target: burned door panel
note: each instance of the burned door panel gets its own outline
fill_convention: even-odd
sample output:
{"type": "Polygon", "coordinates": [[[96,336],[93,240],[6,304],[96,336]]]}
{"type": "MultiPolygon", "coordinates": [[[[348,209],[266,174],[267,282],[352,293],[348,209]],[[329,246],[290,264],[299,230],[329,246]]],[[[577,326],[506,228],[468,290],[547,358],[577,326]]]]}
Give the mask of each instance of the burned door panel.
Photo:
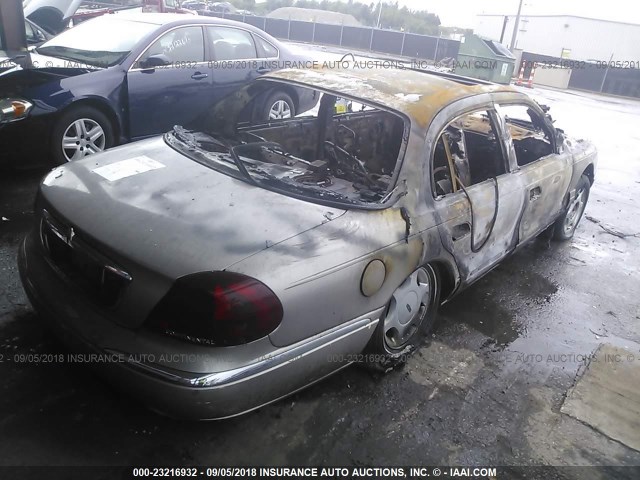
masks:
{"type": "Polygon", "coordinates": [[[514,158],[516,167],[515,176],[519,177],[524,189],[523,193],[524,209],[519,229],[520,242],[524,242],[536,235],[553,222],[562,209],[563,199],[567,192],[571,176],[570,156],[565,152],[558,153],[554,143],[555,133],[544,121],[543,113],[537,111],[534,105],[518,103],[500,105],[496,107],[504,126],[505,139],[514,158]]]}
{"type": "Polygon", "coordinates": [[[567,192],[571,176],[566,155],[558,155],[554,154],[529,165],[514,173],[515,176],[520,177],[524,190],[524,198],[525,208],[520,225],[520,242],[527,241],[552,223],[561,211],[563,204],[563,199],[567,192]]]}
{"type": "Polygon", "coordinates": [[[468,197],[461,191],[444,197],[435,203],[442,221],[439,227],[442,241],[446,249],[454,255],[462,281],[466,284],[472,283],[516,247],[517,241],[518,223],[524,204],[521,192],[522,187],[518,178],[508,173],[497,178],[497,191],[493,179],[470,187],[467,191],[468,197]]]}
{"type": "Polygon", "coordinates": [[[442,242],[455,258],[463,283],[471,283],[516,247],[519,220],[523,209],[522,188],[520,179],[509,173],[507,159],[501,142],[495,114],[491,109],[479,109],[455,117],[446,124],[436,142],[432,159],[432,182],[436,196],[435,206],[440,218],[439,228],[442,242]]]}

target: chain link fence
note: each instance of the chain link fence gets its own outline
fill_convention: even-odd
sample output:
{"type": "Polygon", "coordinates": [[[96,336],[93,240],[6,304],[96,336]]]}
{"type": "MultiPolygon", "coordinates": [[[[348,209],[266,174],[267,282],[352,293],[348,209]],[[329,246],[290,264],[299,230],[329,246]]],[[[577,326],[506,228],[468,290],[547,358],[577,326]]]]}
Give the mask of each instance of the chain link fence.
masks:
{"type": "Polygon", "coordinates": [[[414,59],[438,62],[446,58],[457,58],[460,42],[439,37],[366,27],[342,25],[272,18],[260,16],[216,13],[212,15],[249,24],[261,29],[278,39],[322,45],[338,46],[347,49],[354,49],[414,59]]]}

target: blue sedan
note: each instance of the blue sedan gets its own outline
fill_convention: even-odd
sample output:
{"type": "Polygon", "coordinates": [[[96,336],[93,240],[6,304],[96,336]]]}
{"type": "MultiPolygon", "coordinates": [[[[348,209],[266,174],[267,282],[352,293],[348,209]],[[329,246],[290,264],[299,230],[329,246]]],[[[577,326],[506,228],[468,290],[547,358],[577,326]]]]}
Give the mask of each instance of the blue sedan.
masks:
{"type": "MultiPolygon", "coordinates": [[[[81,24],[46,42],[31,54],[32,68],[0,74],[0,152],[11,152],[23,162],[34,158],[39,161],[38,151],[57,164],[82,158],[113,146],[162,133],[177,125],[188,125],[206,112],[216,101],[270,70],[293,64],[304,65],[309,60],[301,57],[264,32],[249,25],[222,19],[169,14],[136,13],[132,14],[105,15],[81,24]]],[[[314,106],[318,99],[304,96],[303,90],[283,84],[262,96],[248,115],[265,120],[291,117],[314,106]]],[[[9,155],[3,154],[2,160],[9,160],[9,155]]]]}

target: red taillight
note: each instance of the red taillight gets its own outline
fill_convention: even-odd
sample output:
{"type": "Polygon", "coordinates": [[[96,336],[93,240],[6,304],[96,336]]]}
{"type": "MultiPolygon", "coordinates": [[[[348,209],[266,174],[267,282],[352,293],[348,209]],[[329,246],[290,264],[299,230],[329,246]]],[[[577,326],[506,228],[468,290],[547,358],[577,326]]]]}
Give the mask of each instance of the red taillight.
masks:
{"type": "Polygon", "coordinates": [[[283,314],[282,305],[277,297],[266,285],[248,276],[231,272],[203,272],[182,277],[176,281],[170,290],[152,311],[146,323],[149,328],[193,342],[218,346],[228,346],[244,344],[264,337],[274,331],[281,321],[283,314]]]}

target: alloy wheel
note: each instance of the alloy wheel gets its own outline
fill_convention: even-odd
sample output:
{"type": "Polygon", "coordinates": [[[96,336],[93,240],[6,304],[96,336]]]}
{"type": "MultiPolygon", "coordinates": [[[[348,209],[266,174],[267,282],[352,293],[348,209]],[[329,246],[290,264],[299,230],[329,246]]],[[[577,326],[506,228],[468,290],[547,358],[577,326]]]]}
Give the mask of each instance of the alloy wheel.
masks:
{"type": "Polygon", "coordinates": [[[286,101],[282,100],[277,100],[272,106],[269,112],[269,119],[273,120],[282,119],[286,119],[291,118],[291,107],[286,101]]]}
{"type": "Polygon", "coordinates": [[[575,229],[584,211],[586,204],[586,190],[582,187],[577,193],[575,198],[570,205],[567,212],[563,227],[565,235],[570,235],[575,229]]]}
{"type": "Polygon", "coordinates": [[[95,120],[88,118],[82,118],[75,121],[68,126],[63,135],[61,148],[67,161],[77,160],[89,155],[103,151],[105,149],[106,139],[104,130],[95,120]]]}

